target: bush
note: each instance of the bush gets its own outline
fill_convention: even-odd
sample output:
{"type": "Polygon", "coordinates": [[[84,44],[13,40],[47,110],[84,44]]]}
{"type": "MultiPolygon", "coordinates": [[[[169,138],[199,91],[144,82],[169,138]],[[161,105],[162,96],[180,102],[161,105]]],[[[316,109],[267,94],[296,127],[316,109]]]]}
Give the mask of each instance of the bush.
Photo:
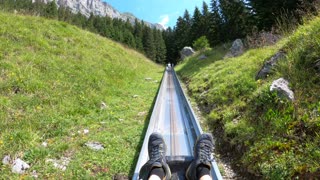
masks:
{"type": "Polygon", "coordinates": [[[195,41],[194,40],[193,47],[196,51],[197,50],[204,50],[210,47],[208,40],[206,37],[207,36],[202,36],[199,38],[195,41]]]}

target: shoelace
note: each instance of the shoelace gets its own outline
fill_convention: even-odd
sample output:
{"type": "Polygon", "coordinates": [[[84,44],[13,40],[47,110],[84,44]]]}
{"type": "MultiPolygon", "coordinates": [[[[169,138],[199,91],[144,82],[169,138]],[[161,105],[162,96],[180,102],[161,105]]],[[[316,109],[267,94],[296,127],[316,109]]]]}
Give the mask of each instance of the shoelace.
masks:
{"type": "Polygon", "coordinates": [[[160,148],[161,150],[160,145],[156,145],[158,146],[154,146],[151,150],[151,156],[152,160],[156,161],[161,158],[161,154],[162,150],[161,152],[160,148]]]}
{"type": "Polygon", "coordinates": [[[200,147],[202,148],[199,148],[200,161],[204,163],[206,162],[210,162],[211,160],[211,154],[212,146],[211,148],[210,144],[206,143],[200,143],[200,147]]]}

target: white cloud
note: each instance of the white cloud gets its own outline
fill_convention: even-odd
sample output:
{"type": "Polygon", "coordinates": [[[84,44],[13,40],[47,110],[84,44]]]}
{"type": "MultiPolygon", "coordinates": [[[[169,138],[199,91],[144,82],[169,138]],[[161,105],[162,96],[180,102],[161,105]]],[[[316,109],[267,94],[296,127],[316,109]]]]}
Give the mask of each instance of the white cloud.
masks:
{"type": "Polygon", "coordinates": [[[159,23],[160,24],[166,29],[168,26],[168,25],[170,18],[169,20],[169,15],[163,15],[159,17],[161,18],[159,19],[161,19],[159,23]]]}

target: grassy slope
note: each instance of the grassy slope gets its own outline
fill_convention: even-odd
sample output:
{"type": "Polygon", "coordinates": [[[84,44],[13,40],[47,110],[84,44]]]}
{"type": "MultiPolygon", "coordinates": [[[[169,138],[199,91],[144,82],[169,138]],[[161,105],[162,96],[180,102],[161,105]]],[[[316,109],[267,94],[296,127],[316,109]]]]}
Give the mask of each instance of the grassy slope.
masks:
{"type": "Polygon", "coordinates": [[[179,74],[187,83],[190,93],[195,99],[205,113],[208,124],[219,138],[217,143],[220,150],[234,155],[235,159],[234,164],[240,169],[253,175],[271,179],[279,179],[299,176],[305,178],[320,176],[320,153],[319,146],[320,138],[319,134],[320,128],[320,76],[313,67],[316,61],[320,56],[320,18],[317,18],[301,27],[294,33],[273,46],[249,50],[243,55],[236,58],[222,59],[226,51],[219,47],[207,52],[210,56],[205,60],[199,60],[195,57],[188,59],[176,68],[179,74]],[[281,49],[287,52],[288,60],[282,61],[277,67],[274,74],[263,80],[255,81],[255,75],[262,66],[263,62],[281,49]],[[295,99],[293,103],[280,98],[275,94],[268,92],[272,81],[282,76],[289,80],[291,87],[295,93],[295,99]]]}
{"type": "MultiPolygon", "coordinates": [[[[72,177],[93,178],[103,177],[109,179],[116,173],[128,174],[133,171],[141,142],[141,138],[147,119],[147,115],[157,91],[158,83],[151,81],[144,81],[147,76],[159,81],[162,75],[162,68],[148,60],[143,56],[116,43],[65,23],[32,17],[25,17],[9,14],[0,13],[0,120],[0,158],[7,154],[21,158],[29,163],[31,167],[24,176],[29,176],[35,169],[40,179],[49,178],[57,178],[68,179],[72,177]],[[66,171],[62,171],[45,162],[47,158],[58,159],[62,157],[70,157],[71,161],[66,171]],[[94,152],[83,145],[88,141],[98,141],[104,144],[106,150],[94,152]],[[104,111],[100,109],[101,102],[105,102],[109,106],[104,111]],[[41,142],[48,142],[48,147],[42,147],[41,142]],[[84,129],[88,129],[89,133],[85,135],[81,133],[84,129]],[[145,115],[139,116],[138,112],[146,111],[145,115]],[[134,94],[139,97],[133,98],[134,94]]],[[[0,166],[1,177],[20,177],[13,174],[9,166],[0,166]]]]}

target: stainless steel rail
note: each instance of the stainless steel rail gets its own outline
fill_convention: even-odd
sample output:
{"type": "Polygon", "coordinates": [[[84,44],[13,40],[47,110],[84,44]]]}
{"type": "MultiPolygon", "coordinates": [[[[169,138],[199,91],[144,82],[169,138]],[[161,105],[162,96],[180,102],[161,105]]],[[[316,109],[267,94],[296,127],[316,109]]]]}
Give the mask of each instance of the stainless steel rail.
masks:
{"type": "MultiPolygon", "coordinates": [[[[183,164],[187,164],[193,159],[193,147],[197,137],[203,132],[194,113],[189,102],[186,98],[179,81],[173,68],[167,67],[163,77],[159,92],[156,101],[145,137],[133,177],[134,180],[138,179],[140,169],[148,159],[148,140],[150,135],[154,132],[158,132],[163,135],[167,148],[166,158],[169,163],[174,164],[173,162],[183,164]]],[[[213,179],[222,179],[222,178],[217,165],[213,159],[212,164],[212,175],[213,179]]],[[[176,176],[176,179],[183,179],[183,176],[176,176]]],[[[175,172],[175,165],[171,170],[175,172]]]]}

